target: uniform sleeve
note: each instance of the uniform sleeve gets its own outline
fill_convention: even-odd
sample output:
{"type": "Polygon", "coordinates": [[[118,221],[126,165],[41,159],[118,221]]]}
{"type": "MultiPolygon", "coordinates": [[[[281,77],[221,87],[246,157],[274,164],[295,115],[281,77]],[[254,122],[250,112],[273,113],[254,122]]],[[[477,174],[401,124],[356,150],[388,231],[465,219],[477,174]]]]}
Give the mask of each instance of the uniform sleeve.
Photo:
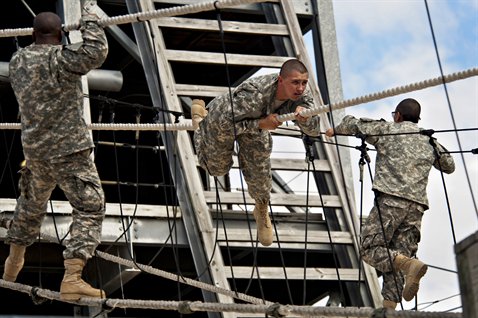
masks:
{"type": "Polygon", "coordinates": [[[335,133],[338,134],[353,135],[362,134],[366,137],[366,141],[374,146],[378,142],[379,136],[369,136],[372,135],[379,135],[383,133],[383,124],[386,122],[382,120],[375,120],[366,118],[362,118],[358,119],[350,115],[346,115],[343,119],[339,125],[334,128],[335,133]]]}
{"type": "Polygon", "coordinates": [[[100,67],[105,60],[108,52],[108,46],[106,36],[103,28],[99,26],[97,22],[90,19],[84,19],[81,23],[81,30],[83,42],[67,46],[59,52],[58,62],[61,69],[67,72],[79,75],[83,75],[93,69],[100,67]]]}
{"type": "Polygon", "coordinates": [[[436,169],[440,170],[445,173],[450,174],[454,172],[455,168],[454,160],[452,156],[448,153],[447,154],[447,149],[437,142],[436,145],[438,153],[438,158],[436,158],[433,164],[433,165],[436,169]]]}
{"type": "MultiPolygon", "coordinates": [[[[301,122],[294,120],[294,121],[301,129],[306,135],[313,136],[319,136],[320,134],[320,117],[317,115],[313,115],[315,116],[308,117],[306,122],[301,122]]],[[[312,97],[309,93],[305,93],[303,97],[303,103],[299,105],[305,108],[309,109],[313,107],[314,106],[314,102],[312,97]]],[[[295,109],[293,109],[292,112],[295,112],[295,109]]]]}

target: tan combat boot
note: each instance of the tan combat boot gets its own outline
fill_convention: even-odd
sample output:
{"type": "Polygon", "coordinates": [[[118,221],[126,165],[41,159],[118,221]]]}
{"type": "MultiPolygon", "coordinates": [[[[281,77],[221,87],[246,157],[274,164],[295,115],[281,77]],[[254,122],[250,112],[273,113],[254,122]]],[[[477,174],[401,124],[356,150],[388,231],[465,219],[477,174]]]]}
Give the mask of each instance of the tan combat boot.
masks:
{"type": "Polygon", "coordinates": [[[64,277],[61,284],[60,291],[60,299],[65,300],[78,300],[82,297],[88,297],[105,298],[105,294],[102,290],[94,288],[84,281],[83,281],[81,277],[83,268],[86,262],[81,259],[76,258],[74,259],[68,259],[64,260],[65,272],[64,277]]]}
{"type": "Polygon", "coordinates": [[[420,279],[424,276],[427,270],[427,265],[417,259],[412,259],[403,255],[399,254],[395,257],[393,264],[396,271],[401,270],[405,276],[405,286],[403,292],[403,298],[407,301],[412,300],[418,292],[420,279]]]}
{"type": "Polygon", "coordinates": [[[264,204],[256,203],[255,207],[253,212],[257,227],[257,233],[259,241],[263,246],[267,246],[271,245],[273,241],[273,237],[272,226],[268,211],[268,203],[264,204]]]}
{"type": "Polygon", "coordinates": [[[383,302],[383,308],[394,310],[395,310],[395,309],[397,305],[397,303],[393,301],[384,299],[383,302]]]}
{"type": "Polygon", "coordinates": [[[7,281],[13,282],[17,280],[16,279],[24,264],[24,257],[26,246],[23,246],[14,244],[10,244],[10,250],[9,255],[5,261],[3,279],[7,281]]]}
{"type": "Polygon", "coordinates": [[[205,103],[203,100],[199,99],[194,99],[192,100],[191,113],[192,121],[194,129],[198,129],[199,127],[199,123],[207,116],[208,112],[205,107],[205,103]]]}

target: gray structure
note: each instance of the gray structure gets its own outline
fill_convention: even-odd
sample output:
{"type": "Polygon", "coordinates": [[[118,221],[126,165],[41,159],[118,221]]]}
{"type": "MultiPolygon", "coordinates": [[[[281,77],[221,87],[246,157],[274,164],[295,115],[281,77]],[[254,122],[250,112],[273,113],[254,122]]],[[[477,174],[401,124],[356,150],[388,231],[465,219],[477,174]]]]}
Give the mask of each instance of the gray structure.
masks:
{"type": "MultiPolygon", "coordinates": [[[[327,305],[376,307],[381,304],[376,274],[371,268],[360,262],[357,245],[359,221],[355,212],[350,169],[347,154],[317,140],[303,140],[293,125],[274,136],[276,145],[287,144],[288,153],[273,153],[273,191],[271,200],[276,237],[273,246],[265,248],[256,244],[255,224],[252,215],[252,200],[237,181],[238,168],[236,163],[230,175],[214,180],[198,167],[189,131],[165,132],[92,132],[97,145],[95,156],[108,204],[100,250],[179,275],[281,304],[311,305],[328,297],[327,305]],[[287,181],[299,177],[310,185],[302,187],[287,181]]],[[[108,72],[100,73],[100,85],[84,79],[85,104],[90,122],[132,123],[175,122],[182,117],[190,118],[191,98],[209,100],[264,68],[276,69],[290,57],[300,57],[317,76],[309,82],[317,104],[335,102],[342,99],[339,65],[331,0],[299,1],[277,0],[229,9],[108,27],[109,55],[102,69],[122,73],[122,89],[107,89],[118,85],[108,72]],[[314,50],[306,50],[303,34],[311,31],[314,50]]],[[[109,298],[171,300],[192,300],[227,303],[237,302],[233,297],[200,289],[99,259],[85,271],[85,278],[106,290],[109,298]]],[[[115,310],[109,314],[105,308],[88,308],[55,302],[37,305],[12,291],[0,289],[0,297],[11,306],[0,308],[0,315],[42,316],[53,314],[98,317],[180,317],[176,312],[159,313],[151,310],[115,310]]],[[[27,249],[25,266],[17,282],[58,291],[63,271],[60,244],[40,241],[27,249]]],[[[0,210],[14,210],[16,195],[17,165],[23,158],[18,131],[3,131],[2,162],[0,210]]],[[[196,3],[188,0],[98,0],[98,4],[106,17],[196,3]]],[[[42,232],[62,238],[68,233],[70,207],[60,192],[55,193],[42,232]]],[[[7,1],[0,15],[0,29],[29,27],[33,16],[21,1],[7,1]]],[[[31,3],[32,12],[57,11],[69,24],[79,19],[80,5],[72,0],[45,0],[31,3]]],[[[17,122],[18,107],[7,80],[1,80],[0,87],[2,122],[17,122]]],[[[17,44],[24,46],[32,41],[27,37],[19,37],[17,43],[10,38],[1,38],[0,61],[7,63],[17,44]]],[[[195,313],[194,317],[247,317],[238,313],[195,313]]],[[[8,246],[0,246],[0,260],[7,258],[8,246]]],[[[322,129],[330,127],[329,116],[322,115],[322,129]]],[[[69,36],[73,43],[77,35],[72,31],[69,36]]]]}

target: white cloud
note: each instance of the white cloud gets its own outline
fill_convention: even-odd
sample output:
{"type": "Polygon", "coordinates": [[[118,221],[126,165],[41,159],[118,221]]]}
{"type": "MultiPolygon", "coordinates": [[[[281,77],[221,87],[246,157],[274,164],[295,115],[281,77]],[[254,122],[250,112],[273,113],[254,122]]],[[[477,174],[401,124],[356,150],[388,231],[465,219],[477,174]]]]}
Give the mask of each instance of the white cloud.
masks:
{"type": "MultiPolygon", "coordinates": [[[[334,9],[344,94],[347,99],[439,76],[438,62],[432,40],[424,3],[420,1],[356,1],[334,0],[334,9]]],[[[428,1],[443,70],[446,74],[476,66],[478,53],[478,1],[441,1],[428,1]]],[[[451,226],[440,173],[433,169],[430,175],[428,190],[431,209],[424,214],[422,236],[418,256],[430,264],[455,270],[455,259],[451,226]]],[[[404,98],[411,97],[417,99],[422,105],[421,127],[438,130],[453,129],[450,113],[443,86],[438,86],[346,109],[347,113],[360,117],[383,118],[391,120],[390,113],[398,102],[404,98]]],[[[445,183],[448,194],[455,233],[458,242],[477,230],[477,220],[460,155],[455,153],[456,173],[445,176],[445,183]]],[[[478,81],[476,77],[447,84],[452,111],[458,128],[478,128],[478,81]]],[[[459,293],[457,274],[430,269],[421,286],[419,294],[419,303],[441,299],[459,293]]],[[[464,154],[474,193],[478,197],[478,155],[464,154]]],[[[463,150],[478,148],[478,131],[459,133],[463,150]]],[[[459,149],[454,133],[436,133],[435,137],[451,151],[459,149]]],[[[439,303],[426,310],[439,311],[461,306],[460,297],[454,297],[439,303]]],[[[357,207],[359,203],[358,165],[359,154],[352,150],[351,163],[353,169],[357,207]]],[[[364,180],[364,214],[368,214],[373,202],[370,180],[364,180]]],[[[358,145],[360,141],[350,138],[351,144],[358,145]]],[[[373,169],[374,153],[370,151],[373,169]]],[[[404,307],[413,307],[412,302],[404,307]]]]}

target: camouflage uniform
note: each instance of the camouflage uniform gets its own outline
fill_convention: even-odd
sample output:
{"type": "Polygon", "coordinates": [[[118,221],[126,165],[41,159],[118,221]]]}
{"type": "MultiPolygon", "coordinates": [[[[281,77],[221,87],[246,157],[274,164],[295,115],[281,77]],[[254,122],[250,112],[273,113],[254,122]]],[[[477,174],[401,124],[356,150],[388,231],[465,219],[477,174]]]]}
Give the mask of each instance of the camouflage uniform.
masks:
{"type": "Polygon", "coordinates": [[[42,44],[33,44],[16,52],[10,62],[10,80],[19,105],[21,116],[23,151],[27,164],[21,171],[19,185],[21,193],[16,208],[12,224],[7,234],[6,243],[13,243],[19,245],[31,245],[38,235],[46,211],[47,203],[52,191],[57,185],[62,189],[73,208],[72,216],[73,220],[70,230],[71,239],[67,243],[63,254],[65,259],[73,258],[90,259],[100,241],[102,222],[104,218],[105,204],[104,195],[96,168],[89,156],[94,145],[83,116],[83,95],[81,83],[81,76],[102,64],[106,58],[108,49],[106,37],[104,31],[97,23],[87,18],[82,21],[82,31],[83,42],[67,46],[42,44]]]}
{"type": "MultiPolygon", "coordinates": [[[[360,133],[366,135],[398,134],[386,136],[371,136],[366,138],[367,142],[375,146],[377,153],[373,190],[376,194],[375,203],[362,229],[361,253],[365,261],[375,268],[383,272],[383,283],[382,294],[385,299],[400,303],[404,282],[403,274],[398,272],[394,274],[392,262],[398,253],[409,257],[415,257],[420,239],[421,220],[424,211],[428,209],[428,201],[426,191],[429,173],[432,166],[446,173],[452,173],[455,168],[453,158],[448,154],[440,154],[437,160],[433,147],[430,143],[430,137],[420,134],[400,134],[406,132],[418,132],[422,130],[413,122],[405,121],[398,123],[381,120],[357,119],[350,115],[345,117],[339,125],[334,128],[335,133],[346,134],[355,134],[360,133]]],[[[436,143],[438,152],[447,151],[444,147],[436,143]]]]}
{"type": "MultiPolygon", "coordinates": [[[[271,187],[271,171],[270,156],[272,149],[272,140],[270,132],[259,128],[259,119],[263,118],[272,113],[278,84],[278,74],[272,74],[252,78],[242,83],[232,91],[234,112],[234,120],[232,114],[229,93],[216,97],[207,106],[209,113],[201,123],[199,129],[195,131],[194,140],[200,165],[213,176],[221,176],[227,174],[233,163],[234,139],[239,143],[239,162],[251,196],[256,202],[264,204],[269,202],[271,187]]],[[[305,91],[303,95],[296,101],[290,100],[286,101],[274,112],[280,114],[293,113],[298,105],[307,108],[313,107],[313,100],[309,92],[305,91]]],[[[313,136],[319,135],[319,119],[316,115],[308,118],[306,123],[296,122],[304,133],[313,136]]]]}

